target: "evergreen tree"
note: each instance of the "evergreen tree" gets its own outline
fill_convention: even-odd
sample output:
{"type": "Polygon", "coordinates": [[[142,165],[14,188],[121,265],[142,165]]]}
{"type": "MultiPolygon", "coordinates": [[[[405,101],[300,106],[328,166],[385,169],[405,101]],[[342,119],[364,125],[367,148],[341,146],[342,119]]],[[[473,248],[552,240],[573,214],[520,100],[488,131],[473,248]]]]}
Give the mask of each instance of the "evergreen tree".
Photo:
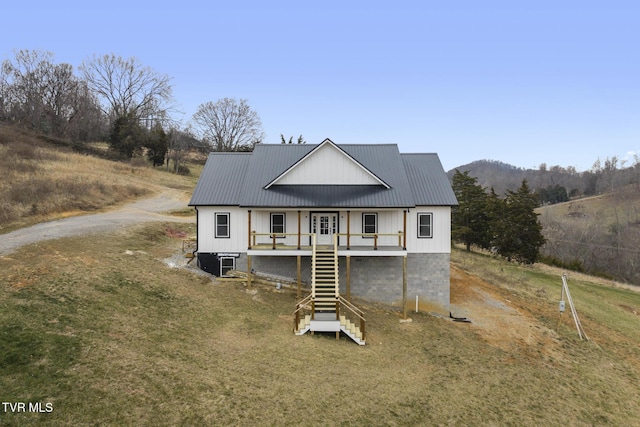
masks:
{"type": "Polygon", "coordinates": [[[497,250],[498,238],[503,233],[502,224],[504,223],[505,207],[505,203],[504,199],[500,199],[492,186],[487,197],[487,218],[489,231],[488,232],[488,236],[489,248],[497,250]]]}
{"type": "MultiPolygon", "coordinates": [[[[293,144],[293,136],[291,136],[287,142],[283,134],[281,134],[281,144],[293,144]]],[[[306,144],[306,142],[303,137],[304,136],[300,135],[297,140],[297,144],[306,144]]]]}
{"type": "Polygon", "coordinates": [[[140,153],[145,141],[145,131],[139,124],[137,119],[132,115],[124,115],[117,118],[113,123],[111,128],[109,141],[112,150],[129,159],[136,153],[140,153]]]}
{"type": "Polygon", "coordinates": [[[157,126],[150,132],[145,145],[147,149],[147,157],[154,167],[163,165],[168,149],[168,137],[161,126],[157,126]]]}
{"type": "Polygon", "coordinates": [[[456,170],[453,180],[452,187],[458,201],[459,205],[452,210],[452,236],[453,240],[461,242],[465,244],[467,251],[470,251],[472,245],[477,245],[484,248],[488,248],[490,243],[489,224],[487,212],[487,195],[484,189],[477,182],[477,178],[470,176],[468,170],[461,174],[459,170],[456,170]]]}
{"type": "Polygon", "coordinates": [[[536,195],[531,193],[525,179],[520,188],[515,192],[509,191],[494,219],[492,229],[495,237],[494,244],[498,253],[510,260],[514,259],[519,262],[530,264],[537,261],[540,247],[544,244],[545,240],[542,234],[542,227],[534,210],[538,205],[538,199],[536,195]]]}

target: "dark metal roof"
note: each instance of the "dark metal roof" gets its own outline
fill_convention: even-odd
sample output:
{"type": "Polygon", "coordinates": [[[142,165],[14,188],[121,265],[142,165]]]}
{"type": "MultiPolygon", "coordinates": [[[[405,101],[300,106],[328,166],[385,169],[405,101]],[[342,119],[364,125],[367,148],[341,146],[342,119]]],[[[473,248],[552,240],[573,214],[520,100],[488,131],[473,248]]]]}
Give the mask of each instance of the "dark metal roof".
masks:
{"type": "Polygon", "coordinates": [[[450,183],[446,174],[436,153],[420,153],[418,154],[401,154],[404,165],[414,199],[416,205],[435,206],[456,206],[458,203],[450,183]]]}
{"type": "Polygon", "coordinates": [[[244,181],[244,177],[251,157],[251,153],[225,153],[216,152],[209,154],[207,161],[192,195],[189,206],[205,205],[232,206],[238,206],[244,181]]]}
{"type": "Polygon", "coordinates": [[[357,208],[378,207],[412,207],[416,205],[453,205],[457,204],[447,177],[436,154],[419,154],[401,155],[396,144],[381,144],[359,145],[352,144],[338,145],[342,150],[391,187],[388,189],[381,185],[274,185],[267,189],[263,188],[314,149],[317,145],[258,144],[252,153],[210,153],[189,205],[230,205],[250,207],[345,207],[357,208]]]}

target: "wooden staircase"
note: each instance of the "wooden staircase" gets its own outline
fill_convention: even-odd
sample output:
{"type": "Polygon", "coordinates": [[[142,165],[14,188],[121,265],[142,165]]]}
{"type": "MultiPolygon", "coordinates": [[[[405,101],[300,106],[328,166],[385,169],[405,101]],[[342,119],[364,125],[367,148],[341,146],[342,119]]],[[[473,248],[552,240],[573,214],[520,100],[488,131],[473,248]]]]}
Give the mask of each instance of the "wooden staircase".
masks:
{"type": "Polygon", "coordinates": [[[334,320],[336,319],[335,314],[337,309],[336,306],[339,294],[338,275],[338,261],[337,252],[335,247],[328,246],[315,248],[312,258],[312,272],[313,270],[312,290],[313,300],[316,313],[334,313],[334,320]]]}
{"type": "Polygon", "coordinates": [[[312,238],[312,293],[298,303],[294,315],[294,332],[298,335],[302,335],[309,331],[313,332],[335,332],[338,339],[341,331],[360,345],[365,345],[364,313],[348,301],[341,297],[339,293],[339,284],[337,246],[337,236],[334,235],[334,245],[328,246],[316,247],[314,234],[312,238]],[[345,312],[349,312],[359,320],[359,325],[341,312],[341,306],[345,312]]]}

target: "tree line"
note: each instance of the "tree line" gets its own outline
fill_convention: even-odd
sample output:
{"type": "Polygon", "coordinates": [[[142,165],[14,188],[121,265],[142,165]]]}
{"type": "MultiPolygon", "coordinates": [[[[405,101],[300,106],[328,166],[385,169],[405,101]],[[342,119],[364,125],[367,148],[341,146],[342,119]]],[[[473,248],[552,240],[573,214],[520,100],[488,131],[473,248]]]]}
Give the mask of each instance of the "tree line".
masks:
{"type": "MultiPolygon", "coordinates": [[[[460,166],[456,169],[465,170],[478,179],[478,183],[485,188],[493,188],[498,195],[505,195],[508,190],[515,190],[525,180],[538,197],[542,205],[559,203],[582,197],[607,193],[630,184],[640,184],[640,156],[636,153],[629,159],[622,159],[617,156],[608,157],[603,160],[597,159],[589,170],[581,172],[577,171],[575,167],[549,166],[545,163],[540,164],[538,168],[525,169],[494,160],[481,160],[460,166]]],[[[452,179],[455,169],[448,172],[449,178],[452,179]]]]}
{"type": "Polygon", "coordinates": [[[529,264],[536,262],[540,254],[540,248],[545,242],[542,232],[542,227],[534,210],[539,204],[537,196],[530,191],[526,180],[522,181],[521,186],[515,191],[507,191],[506,197],[500,198],[493,189],[488,192],[477,182],[477,178],[470,176],[468,170],[463,173],[456,169],[452,182],[452,187],[459,204],[452,210],[452,239],[465,245],[468,252],[474,246],[491,251],[507,259],[529,264]]]}
{"type": "Polygon", "coordinates": [[[173,160],[174,171],[178,173],[185,150],[195,148],[210,151],[248,151],[263,140],[264,134],[259,116],[244,99],[226,98],[202,103],[186,125],[177,119],[170,77],[143,65],[135,57],[125,58],[112,54],[89,57],[77,68],[65,63],[56,63],[51,52],[32,50],[18,50],[12,58],[3,60],[0,69],[0,120],[39,133],[78,142],[108,141],[111,155],[125,159],[145,154],[153,166],[169,165],[169,160],[173,160]]]}

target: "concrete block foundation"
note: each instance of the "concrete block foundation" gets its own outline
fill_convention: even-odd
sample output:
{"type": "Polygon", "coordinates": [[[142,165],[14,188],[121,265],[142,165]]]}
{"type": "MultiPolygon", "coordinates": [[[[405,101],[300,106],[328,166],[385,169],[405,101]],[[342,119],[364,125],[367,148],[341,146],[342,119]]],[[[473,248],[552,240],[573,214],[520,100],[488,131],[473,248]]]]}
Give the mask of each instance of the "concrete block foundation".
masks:
{"type": "MultiPolygon", "coordinates": [[[[450,301],[450,253],[420,254],[411,253],[407,255],[407,296],[408,308],[414,309],[416,297],[418,297],[420,309],[448,314],[450,301]]],[[[352,256],[351,261],[351,296],[401,307],[403,290],[403,257],[372,257],[352,256]]],[[[287,277],[293,280],[297,279],[297,257],[263,256],[252,256],[252,267],[253,271],[287,277]]],[[[339,256],[339,280],[341,294],[346,295],[346,257],[339,256]]],[[[311,257],[301,257],[301,271],[302,281],[311,284],[311,257]]],[[[246,271],[247,267],[247,255],[243,253],[236,259],[236,269],[246,271]]]]}

